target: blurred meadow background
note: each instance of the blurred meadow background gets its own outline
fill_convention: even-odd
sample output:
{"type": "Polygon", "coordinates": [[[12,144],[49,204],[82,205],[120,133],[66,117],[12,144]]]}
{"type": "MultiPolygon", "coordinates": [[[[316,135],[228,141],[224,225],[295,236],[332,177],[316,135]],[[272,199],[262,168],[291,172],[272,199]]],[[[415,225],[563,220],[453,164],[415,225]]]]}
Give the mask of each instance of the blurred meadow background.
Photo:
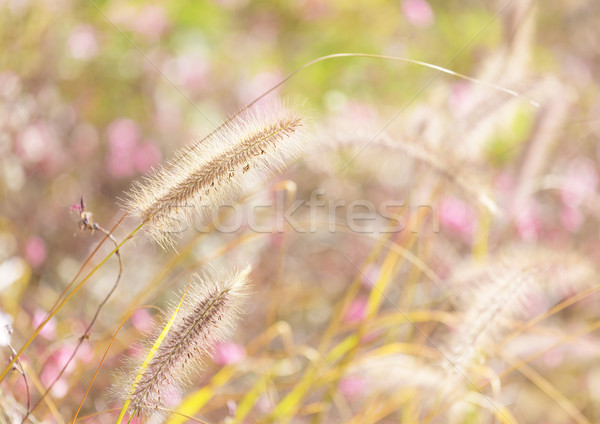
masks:
{"type": "MultiPolygon", "coordinates": [[[[600,280],[597,269],[600,253],[598,176],[600,159],[600,1],[317,0],[261,1],[241,0],[149,2],[134,1],[0,0],[0,363],[3,369],[29,340],[14,368],[4,373],[0,383],[0,423],[21,423],[29,407],[28,423],[71,423],[89,385],[77,422],[114,423],[124,400],[114,394],[125,359],[136,355],[147,332],[160,330],[164,310],[181,296],[193,273],[208,269],[230,271],[252,262],[251,287],[240,324],[229,339],[216,345],[202,372],[191,375],[190,384],[167,400],[170,411],[154,417],[134,417],[132,422],[287,423],[600,423],[600,280]],[[33,337],[31,337],[102,239],[102,231],[80,231],[82,197],[95,222],[110,230],[121,216],[124,195],[132,183],[193,139],[203,136],[303,64],[321,56],[349,52],[371,53],[427,62],[517,92],[520,97],[418,65],[366,57],[332,58],[307,67],[257,105],[280,99],[306,116],[307,134],[300,157],[279,175],[254,185],[239,202],[245,217],[234,231],[184,231],[173,248],[164,249],[139,232],[120,249],[123,271],[120,283],[66,369],[61,372],[120,271],[113,254],[33,337]],[[302,229],[288,223],[277,229],[272,210],[256,205],[319,201],[326,207],[301,207],[293,216],[302,229]],[[370,211],[368,204],[385,213],[349,226],[347,217],[370,211]],[[118,333],[92,385],[92,377],[120,323],[134,310],[118,333]],[[255,232],[250,221],[270,230],[255,232]]],[[[115,248],[108,240],[84,269],[77,283],[115,248]]],[[[129,217],[113,233],[120,243],[139,222],[129,217]]]]}

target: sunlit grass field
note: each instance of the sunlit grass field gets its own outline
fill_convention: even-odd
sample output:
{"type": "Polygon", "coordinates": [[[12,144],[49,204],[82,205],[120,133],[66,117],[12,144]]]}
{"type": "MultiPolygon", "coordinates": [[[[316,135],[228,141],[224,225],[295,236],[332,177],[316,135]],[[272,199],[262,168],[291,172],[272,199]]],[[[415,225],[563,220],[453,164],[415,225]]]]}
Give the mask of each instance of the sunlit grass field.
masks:
{"type": "Polygon", "coordinates": [[[600,3],[592,0],[571,2],[419,0],[191,1],[166,2],[5,0],[0,7],[0,423],[356,423],[600,423],[600,277],[599,117],[600,3]]]}

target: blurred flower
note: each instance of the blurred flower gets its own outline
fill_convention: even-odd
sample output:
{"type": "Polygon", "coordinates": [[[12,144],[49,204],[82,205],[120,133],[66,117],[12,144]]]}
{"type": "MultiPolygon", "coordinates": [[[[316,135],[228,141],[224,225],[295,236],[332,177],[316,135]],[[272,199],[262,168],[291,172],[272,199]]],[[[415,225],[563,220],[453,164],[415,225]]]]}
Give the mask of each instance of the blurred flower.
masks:
{"type": "Polygon", "coordinates": [[[51,144],[49,142],[51,129],[44,123],[37,123],[28,126],[20,133],[17,140],[16,151],[19,156],[27,163],[36,163],[41,161],[46,155],[51,144]]]}
{"type": "Polygon", "coordinates": [[[465,240],[469,240],[475,230],[476,214],[472,207],[460,199],[451,196],[447,196],[440,201],[439,216],[441,225],[447,227],[452,230],[463,236],[465,240]]]}
{"type": "MultiPolygon", "coordinates": [[[[65,345],[61,347],[50,355],[45,365],[41,374],[40,379],[46,388],[51,384],[52,384],[68,361],[72,354],[73,348],[74,347],[65,345]]],[[[55,397],[60,398],[64,397],[68,390],[68,384],[65,378],[74,368],[75,364],[73,360],[66,369],[62,376],[54,385],[52,389],[52,393],[55,397]]]]}
{"type": "Polygon", "coordinates": [[[35,236],[28,238],[25,243],[25,257],[31,266],[36,267],[42,264],[46,258],[46,254],[47,255],[45,242],[39,237],[35,236]]]}
{"type": "Polygon", "coordinates": [[[209,62],[205,56],[199,52],[190,52],[179,56],[165,64],[168,74],[175,74],[175,79],[187,89],[193,92],[200,92],[206,87],[209,71],[209,62]]]}
{"type": "MultiPolygon", "coordinates": [[[[277,69],[266,72],[262,72],[256,75],[246,84],[242,84],[239,89],[238,98],[241,104],[245,104],[249,103],[281,81],[283,74],[277,69]]],[[[268,104],[270,100],[268,99],[263,101],[268,104]]]]}
{"type": "Polygon", "coordinates": [[[237,406],[236,402],[232,399],[228,399],[227,402],[228,415],[233,416],[236,414],[237,410],[237,406]]]}
{"type": "Polygon", "coordinates": [[[244,347],[236,343],[232,342],[225,342],[219,343],[216,347],[215,353],[213,356],[215,363],[222,366],[226,365],[235,364],[241,362],[246,356],[246,351],[244,347]]]}
{"type": "Polygon", "coordinates": [[[135,172],[135,166],[134,162],[136,146],[140,140],[140,129],[137,123],[130,119],[121,118],[114,121],[108,126],[108,135],[110,147],[107,165],[109,174],[114,177],[124,177],[133,175],[135,172]]]}
{"type": "Polygon", "coordinates": [[[353,376],[346,376],[340,380],[338,387],[339,391],[346,397],[352,399],[359,397],[363,394],[365,387],[365,383],[363,379],[359,377],[353,376]]]}
{"type": "Polygon", "coordinates": [[[371,290],[375,284],[379,276],[380,270],[378,266],[374,265],[369,265],[363,273],[361,273],[361,280],[363,287],[367,288],[371,290]]]}
{"type": "Polygon", "coordinates": [[[131,321],[134,327],[138,330],[144,332],[148,332],[154,328],[154,320],[149,312],[144,307],[134,312],[131,317],[131,321]]]}
{"type": "Polygon", "coordinates": [[[69,386],[65,378],[60,378],[53,386],[51,391],[53,396],[58,399],[62,398],[67,394],[69,386]]]}
{"type": "Polygon", "coordinates": [[[552,368],[560,366],[565,358],[564,357],[564,352],[561,347],[550,350],[543,355],[543,362],[548,368],[552,368]]]}
{"type": "Polygon", "coordinates": [[[168,26],[168,20],[164,8],[158,5],[147,5],[135,15],[132,28],[136,32],[146,36],[149,38],[158,39],[166,29],[168,26]]]}
{"type": "Polygon", "coordinates": [[[20,279],[24,276],[27,269],[27,262],[20,257],[12,257],[0,263],[0,292],[20,279]]]}
{"type": "Polygon", "coordinates": [[[153,143],[148,141],[140,145],[136,148],[134,160],[136,170],[141,173],[145,173],[151,170],[153,166],[160,162],[162,157],[160,149],[153,143]]]}
{"type": "Polygon", "coordinates": [[[459,81],[451,85],[451,90],[448,101],[449,111],[455,116],[460,116],[466,113],[468,109],[472,106],[472,91],[471,87],[468,83],[463,81],[459,81]]]}
{"type": "Polygon", "coordinates": [[[580,157],[571,161],[569,165],[565,176],[566,180],[561,190],[561,199],[566,206],[573,208],[582,203],[587,198],[595,194],[598,184],[598,174],[594,164],[590,159],[580,157]]]}
{"type": "Polygon", "coordinates": [[[13,320],[11,316],[5,313],[0,310],[0,347],[8,346],[9,345],[12,332],[12,324],[13,320]]]}
{"type": "Polygon", "coordinates": [[[21,84],[20,77],[15,73],[11,71],[5,71],[0,73],[0,97],[7,99],[15,99],[21,91],[21,84]]]}
{"type": "Polygon", "coordinates": [[[273,401],[271,397],[267,394],[261,394],[256,403],[256,410],[264,414],[268,414],[268,413],[272,412],[275,406],[273,401]]]}
{"type": "Polygon", "coordinates": [[[584,219],[583,215],[578,207],[571,207],[566,205],[561,208],[560,215],[560,221],[563,227],[567,230],[571,232],[575,232],[579,230],[583,223],[584,219]]]}
{"type": "Polygon", "coordinates": [[[424,0],[402,0],[402,11],[409,22],[415,26],[423,28],[431,25],[434,21],[434,14],[428,2],[424,0]]]}
{"type": "Polygon", "coordinates": [[[94,29],[89,25],[81,25],[74,28],[69,37],[68,43],[72,57],[76,59],[84,60],[88,60],[96,56],[98,51],[98,45],[94,29]]]}
{"type": "Polygon", "coordinates": [[[359,322],[363,320],[366,316],[366,311],[367,303],[368,299],[364,296],[358,296],[349,306],[344,315],[343,321],[350,324],[359,322]]]}
{"type": "Polygon", "coordinates": [[[98,133],[96,129],[93,125],[86,123],[80,123],[75,128],[72,134],[72,150],[76,158],[81,160],[86,159],[94,153],[98,143],[98,133]]]}
{"type": "Polygon", "coordinates": [[[518,235],[525,241],[536,241],[541,230],[541,221],[537,203],[530,200],[521,211],[516,214],[515,223],[518,235]]]}
{"type": "MultiPolygon", "coordinates": [[[[56,320],[54,316],[46,324],[39,334],[43,337],[49,340],[54,339],[56,335],[56,320]]],[[[41,309],[37,309],[34,313],[32,319],[32,327],[36,328],[45,320],[47,316],[47,312],[41,309]]]]}
{"type": "Polygon", "coordinates": [[[325,18],[327,15],[332,13],[332,4],[326,0],[305,0],[301,2],[298,2],[298,6],[302,8],[301,11],[305,20],[312,21],[325,18]]]}
{"type": "Polygon", "coordinates": [[[84,363],[88,363],[92,361],[94,358],[94,351],[91,345],[87,343],[83,343],[79,348],[79,349],[76,354],[76,358],[80,361],[84,363]]]}

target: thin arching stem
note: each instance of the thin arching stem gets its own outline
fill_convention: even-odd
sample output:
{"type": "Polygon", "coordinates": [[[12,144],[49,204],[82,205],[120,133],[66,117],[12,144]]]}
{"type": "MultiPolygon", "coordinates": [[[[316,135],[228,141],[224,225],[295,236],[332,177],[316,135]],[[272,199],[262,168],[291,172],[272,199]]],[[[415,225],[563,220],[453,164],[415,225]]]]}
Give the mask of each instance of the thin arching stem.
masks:
{"type": "Polygon", "coordinates": [[[111,233],[96,223],[94,223],[94,229],[102,232],[113,242],[116,248],[115,255],[118,259],[119,269],[115,282],[108,293],[98,306],[92,319],[85,330],[83,335],[79,339],[77,344],[73,350],[70,356],[60,371],[31,409],[28,408],[28,412],[23,418],[22,423],[25,423],[30,414],[35,410],[48,394],[59,379],[61,378],[65,371],[76,355],[79,349],[85,340],[88,339],[92,328],[96,321],[102,309],[119,285],[122,275],[123,268],[122,261],[117,242],[111,233]]]}

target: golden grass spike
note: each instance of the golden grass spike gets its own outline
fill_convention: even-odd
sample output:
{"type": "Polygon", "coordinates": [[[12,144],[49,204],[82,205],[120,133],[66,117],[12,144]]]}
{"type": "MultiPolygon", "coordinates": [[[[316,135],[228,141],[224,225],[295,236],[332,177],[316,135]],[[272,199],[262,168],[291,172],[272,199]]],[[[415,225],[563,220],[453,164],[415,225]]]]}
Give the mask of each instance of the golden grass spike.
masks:
{"type": "Polygon", "coordinates": [[[206,224],[219,207],[238,198],[251,181],[267,177],[282,170],[290,160],[295,158],[299,151],[299,133],[303,126],[302,117],[280,105],[273,105],[260,112],[249,110],[235,116],[198,144],[194,144],[179,151],[172,160],[152,173],[143,180],[135,183],[127,196],[126,205],[131,214],[140,218],[145,224],[144,229],[162,245],[173,244],[172,234],[182,231],[182,224],[190,225],[195,214],[201,219],[193,222],[206,224]]]}
{"type": "Polygon", "coordinates": [[[127,407],[135,414],[149,415],[164,408],[169,395],[179,391],[183,385],[189,381],[188,377],[191,371],[202,367],[202,361],[212,350],[216,343],[225,339],[235,325],[240,312],[241,305],[246,293],[246,283],[252,267],[248,266],[241,271],[233,273],[225,277],[204,275],[191,287],[189,296],[179,304],[156,340],[134,379],[129,391],[122,415],[127,407]]]}

